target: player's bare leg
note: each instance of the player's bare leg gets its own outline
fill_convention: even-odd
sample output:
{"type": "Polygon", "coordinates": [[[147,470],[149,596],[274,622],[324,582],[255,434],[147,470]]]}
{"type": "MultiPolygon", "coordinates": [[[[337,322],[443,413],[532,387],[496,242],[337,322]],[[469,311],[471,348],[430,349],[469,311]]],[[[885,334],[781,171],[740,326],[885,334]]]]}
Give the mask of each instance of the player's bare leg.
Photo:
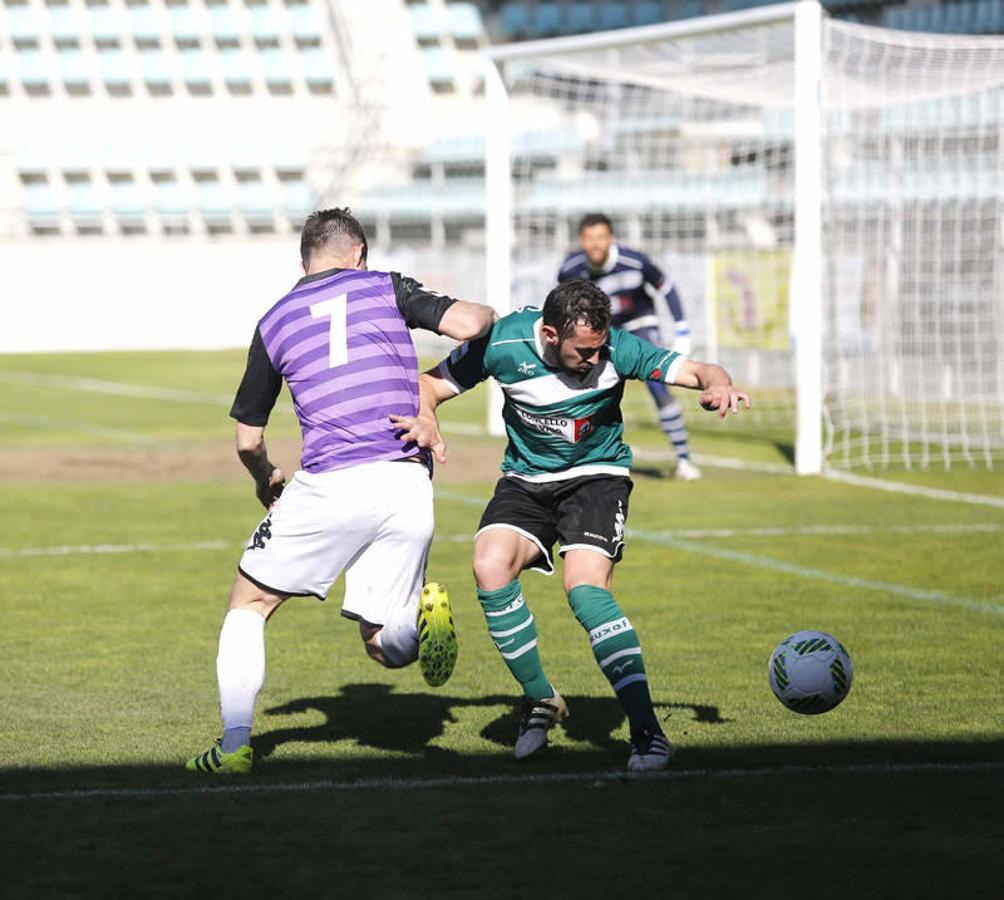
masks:
{"type": "Polygon", "coordinates": [[[232,586],[228,600],[228,609],[221,629],[217,661],[217,672],[224,732],[222,739],[209,750],[189,760],[186,766],[189,770],[215,774],[248,774],[251,770],[253,757],[250,740],[255,700],[263,684],[265,671],[264,627],[268,618],[289,596],[277,594],[255,584],[238,571],[232,586]]]}
{"type": "Polygon", "coordinates": [[[603,553],[587,549],[574,549],[564,554],[564,585],[573,613],[588,634],[595,659],[614,690],[629,720],[632,748],[627,767],[632,771],[661,769],[667,765],[672,752],[672,746],[664,734],[654,710],[648,686],[639,640],[630,622],[624,615],[610,591],[614,562],[603,553]]]}
{"type": "Polygon", "coordinates": [[[473,565],[478,597],[485,615],[489,631],[506,665],[523,689],[522,711],[515,750],[516,759],[526,759],[547,744],[547,731],[568,714],[565,702],[551,685],[544,672],[537,647],[537,631],[532,614],[524,599],[518,579],[521,570],[540,555],[540,547],[520,533],[510,528],[498,527],[484,530],[476,537],[473,565]]]}

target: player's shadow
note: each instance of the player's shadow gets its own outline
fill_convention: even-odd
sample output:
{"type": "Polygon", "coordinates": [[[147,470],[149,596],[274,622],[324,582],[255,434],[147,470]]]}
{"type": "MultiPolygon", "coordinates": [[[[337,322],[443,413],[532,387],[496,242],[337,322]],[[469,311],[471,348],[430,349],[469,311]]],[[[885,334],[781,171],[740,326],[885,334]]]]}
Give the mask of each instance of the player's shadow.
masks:
{"type": "MultiPolygon", "coordinates": [[[[351,740],[365,747],[432,758],[459,757],[461,753],[435,746],[431,742],[443,735],[447,724],[458,722],[456,711],[461,708],[510,706],[510,711],[499,715],[480,731],[483,738],[501,746],[511,746],[515,743],[520,704],[510,695],[465,698],[436,693],[396,693],[392,686],[384,684],[355,684],[344,686],[336,696],[304,698],[264,711],[269,717],[300,714],[313,710],[323,714],[325,721],[316,725],[281,728],[261,733],[253,739],[256,755],[266,758],[280,745],[291,742],[328,743],[351,740]]],[[[624,742],[612,736],[624,724],[624,715],[616,698],[569,696],[566,700],[572,713],[561,726],[568,739],[604,750],[621,749],[624,742]]],[[[668,719],[676,709],[687,715],[690,721],[712,725],[725,722],[716,706],[704,704],[673,703],[656,705],[660,719],[668,719]]]]}

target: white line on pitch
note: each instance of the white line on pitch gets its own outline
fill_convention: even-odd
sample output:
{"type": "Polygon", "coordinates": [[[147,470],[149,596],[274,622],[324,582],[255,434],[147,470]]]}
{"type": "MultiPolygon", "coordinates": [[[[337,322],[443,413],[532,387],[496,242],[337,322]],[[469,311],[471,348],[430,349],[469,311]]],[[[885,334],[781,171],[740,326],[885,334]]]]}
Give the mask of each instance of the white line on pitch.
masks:
{"type": "Polygon", "coordinates": [[[678,538],[667,532],[647,532],[627,528],[626,532],[629,536],[701,555],[709,556],[807,579],[821,581],[848,587],[885,592],[913,600],[963,608],[975,612],[1004,615],[1004,605],[905,585],[832,573],[771,558],[678,538]]]}
{"type": "MultiPolygon", "coordinates": [[[[9,548],[0,547],[0,559],[43,557],[56,557],[76,555],[104,555],[188,551],[211,551],[215,550],[240,549],[240,545],[233,541],[212,540],[199,542],[158,544],[152,543],[77,545],[59,545],[40,547],[9,548]]],[[[437,536],[436,540],[443,542],[469,543],[473,541],[473,534],[453,534],[437,536]]]]}
{"type": "Polygon", "coordinates": [[[0,382],[32,386],[57,387],[79,391],[147,399],[192,403],[216,406],[232,403],[233,397],[229,395],[178,389],[90,378],[14,371],[1,371],[0,382]]]}
{"type": "Polygon", "coordinates": [[[933,773],[964,774],[1004,770],[1004,761],[941,763],[936,762],[844,765],[790,765],[724,769],[692,768],[629,776],[625,773],[608,771],[510,775],[462,776],[422,779],[373,778],[349,782],[322,781],[303,783],[251,784],[173,788],[130,788],[90,789],[48,792],[0,794],[0,801],[32,801],[183,796],[285,793],[305,793],[315,791],[349,792],[371,790],[409,791],[438,788],[479,787],[561,783],[649,781],[654,780],[737,779],[806,775],[849,776],[860,775],[929,774],[933,773]]]}
{"type": "Polygon", "coordinates": [[[858,487],[888,492],[909,494],[931,499],[991,506],[1004,509],[1004,497],[960,492],[893,481],[836,470],[827,470],[821,475],[825,479],[858,487]]]}
{"type": "Polygon", "coordinates": [[[0,548],[0,558],[56,557],[61,556],[99,554],[119,554],[230,549],[236,546],[236,542],[227,542],[217,540],[198,542],[160,544],[148,543],[121,544],[71,545],[60,545],[44,547],[0,548]]]}
{"type": "Polygon", "coordinates": [[[157,440],[154,436],[115,428],[74,421],[63,418],[59,419],[46,416],[16,414],[0,412],[0,422],[58,431],[66,431],[97,435],[105,438],[134,443],[150,443],[157,440]]]}

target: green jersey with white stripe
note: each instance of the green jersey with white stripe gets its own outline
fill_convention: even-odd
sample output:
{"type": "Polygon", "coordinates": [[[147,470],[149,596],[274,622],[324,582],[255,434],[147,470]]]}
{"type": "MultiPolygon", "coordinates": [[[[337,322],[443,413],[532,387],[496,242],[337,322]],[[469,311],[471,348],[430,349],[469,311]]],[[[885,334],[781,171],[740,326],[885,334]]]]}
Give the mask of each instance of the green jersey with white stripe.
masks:
{"type": "Polygon", "coordinates": [[[593,474],[629,475],[632,458],[631,448],[622,441],[623,421],[620,406],[626,378],[672,382],[684,358],[675,352],[658,347],[619,328],[612,328],[597,365],[582,375],[546,363],[541,332],[542,310],[528,307],[501,318],[486,336],[459,346],[439,367],[438,372],[457,394],[493,375],[505,394],[503,413],[508,441],[501,469],[505,474],[533,481],[552,481],[593,474]]]}

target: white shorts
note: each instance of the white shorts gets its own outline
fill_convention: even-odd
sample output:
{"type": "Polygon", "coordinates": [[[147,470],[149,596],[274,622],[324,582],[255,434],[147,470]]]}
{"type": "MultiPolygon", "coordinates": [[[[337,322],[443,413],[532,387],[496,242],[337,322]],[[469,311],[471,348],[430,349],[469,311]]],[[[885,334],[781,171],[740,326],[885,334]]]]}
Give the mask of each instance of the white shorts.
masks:
{"type": "Polygon", "coordinates": [[[261,588],[279,594],[325,596],[343,569],[346,574],[342,615],[382,626],[399,607],[417,604],[422,589],[428,552],[434,532],[433,493],[428,471],[423,465],[411,462],[379,461],[324,473],[297,471],[278,501],[250,537],[238,571],[261,588]]]}

